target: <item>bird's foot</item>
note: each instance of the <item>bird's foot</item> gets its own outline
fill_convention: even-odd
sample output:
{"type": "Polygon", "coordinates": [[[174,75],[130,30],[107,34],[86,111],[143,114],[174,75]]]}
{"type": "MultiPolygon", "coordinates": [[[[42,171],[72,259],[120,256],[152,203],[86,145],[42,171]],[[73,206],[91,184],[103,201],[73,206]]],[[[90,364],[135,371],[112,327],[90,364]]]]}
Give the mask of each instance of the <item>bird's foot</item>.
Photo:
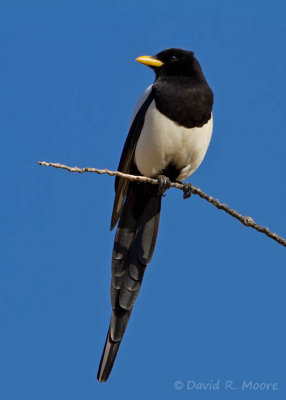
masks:
{"type": "Polygon", "coordinates": [[[184,184],[183,189],[184,195],[183,193],[183,198],[185,199],[190,198],[193,192],[193,187],[191,183],[187,183],[189,184],[184,184]]]}
{"type": "Polygon", "coordinates": [[[161,196],[162,195],[164,194],[166,190],[170,188],[171,181],[170,180],[167,176],[163,175],[159,175],[157,176],[158,184],[158,192],[161,196]]]}

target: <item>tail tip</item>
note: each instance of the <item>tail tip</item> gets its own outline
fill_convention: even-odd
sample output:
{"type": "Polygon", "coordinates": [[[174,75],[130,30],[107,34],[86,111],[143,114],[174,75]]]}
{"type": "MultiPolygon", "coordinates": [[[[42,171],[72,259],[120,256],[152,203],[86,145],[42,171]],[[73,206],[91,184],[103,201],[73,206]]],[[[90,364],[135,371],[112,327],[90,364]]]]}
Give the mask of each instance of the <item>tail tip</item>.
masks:
{"type": "Polygon", "coordinates": [[[103,377],[100,373],[98,373],[97,378],[98,381],[104,383],[107,381],[107,378],[103,377]]]}
{"type": "Polygon", "coordinates": [[[100,382],[105,382],[107,381],[111,371],[120,345],[121,340],[117,342],[112,341],[110,337],[110,331],[109,329],[107,336],[104,349],[103,352],[100,363],[97,376],[97,380],[100,382]]]}

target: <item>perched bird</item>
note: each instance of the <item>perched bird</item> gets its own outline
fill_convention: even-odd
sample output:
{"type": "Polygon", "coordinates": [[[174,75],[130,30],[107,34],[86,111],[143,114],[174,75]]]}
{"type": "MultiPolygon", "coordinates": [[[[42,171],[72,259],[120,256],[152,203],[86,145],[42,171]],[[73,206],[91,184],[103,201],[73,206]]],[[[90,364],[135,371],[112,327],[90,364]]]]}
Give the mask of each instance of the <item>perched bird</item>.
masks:
{"type": "Polygon", "coordinates": [[[112,259],[112,270],[111,293],[112,312],[110,324],[97,376],[99,381],[105,382],[108,378],[112,368],[132,310],[140,289],[145,270],[152,257],[157,237],[162,196],[171,181],[180,181],[186,179],[198,168],[206,153],[211,138],[213,126],[212,116],[213,94],[205,78],[199,63],[192,52],[180,49],[172,48],[163,51],[154,56],[137,57],[137,61],[152,68],[156,76],[154,83],[148,87],[137,104],[118,167],[120,172],[158,178],[159,185],[133,182],[117,177],[115,183],[115,197],[111,223],[112,230],[119,221],[115,237],[112,259]]]}

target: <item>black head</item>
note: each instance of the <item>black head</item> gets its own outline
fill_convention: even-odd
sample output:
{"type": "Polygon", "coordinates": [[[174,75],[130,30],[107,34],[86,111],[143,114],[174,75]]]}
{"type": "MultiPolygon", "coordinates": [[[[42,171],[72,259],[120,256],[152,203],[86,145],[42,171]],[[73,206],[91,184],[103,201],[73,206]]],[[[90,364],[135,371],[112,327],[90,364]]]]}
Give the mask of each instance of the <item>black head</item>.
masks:
{"type": "Polygon", "coordinates": [[[173,76],[187,76],[196,80],[205,80],[201,68],[197,60],[194,56],[194,52],[176,48],[170,48],[164,50],[160,52],[154,56],[148,56],[138,57],[136,60],[150,67],[155,71],[156,77],[173,76]]]}

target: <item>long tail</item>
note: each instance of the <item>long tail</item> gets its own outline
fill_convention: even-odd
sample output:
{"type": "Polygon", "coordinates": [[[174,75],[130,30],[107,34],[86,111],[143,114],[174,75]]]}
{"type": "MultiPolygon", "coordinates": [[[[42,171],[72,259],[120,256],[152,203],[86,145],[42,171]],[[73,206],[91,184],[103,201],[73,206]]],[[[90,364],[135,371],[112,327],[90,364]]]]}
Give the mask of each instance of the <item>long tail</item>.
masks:
{"type": "Polygon", "coordinates": [[[110,324],[98,372],[97,379],[103,383],[107,380],[111,371],[122,339],[134,304],[139,293],[144,273],[147,265],[152,257],[156,241],[160,216],[161,200],[162,196],[158,192],[157,186],[132,182],[130,185],[117,229],[115,237],[112,259],[112,271],[111,294],[112,312],[110,324]]]}

